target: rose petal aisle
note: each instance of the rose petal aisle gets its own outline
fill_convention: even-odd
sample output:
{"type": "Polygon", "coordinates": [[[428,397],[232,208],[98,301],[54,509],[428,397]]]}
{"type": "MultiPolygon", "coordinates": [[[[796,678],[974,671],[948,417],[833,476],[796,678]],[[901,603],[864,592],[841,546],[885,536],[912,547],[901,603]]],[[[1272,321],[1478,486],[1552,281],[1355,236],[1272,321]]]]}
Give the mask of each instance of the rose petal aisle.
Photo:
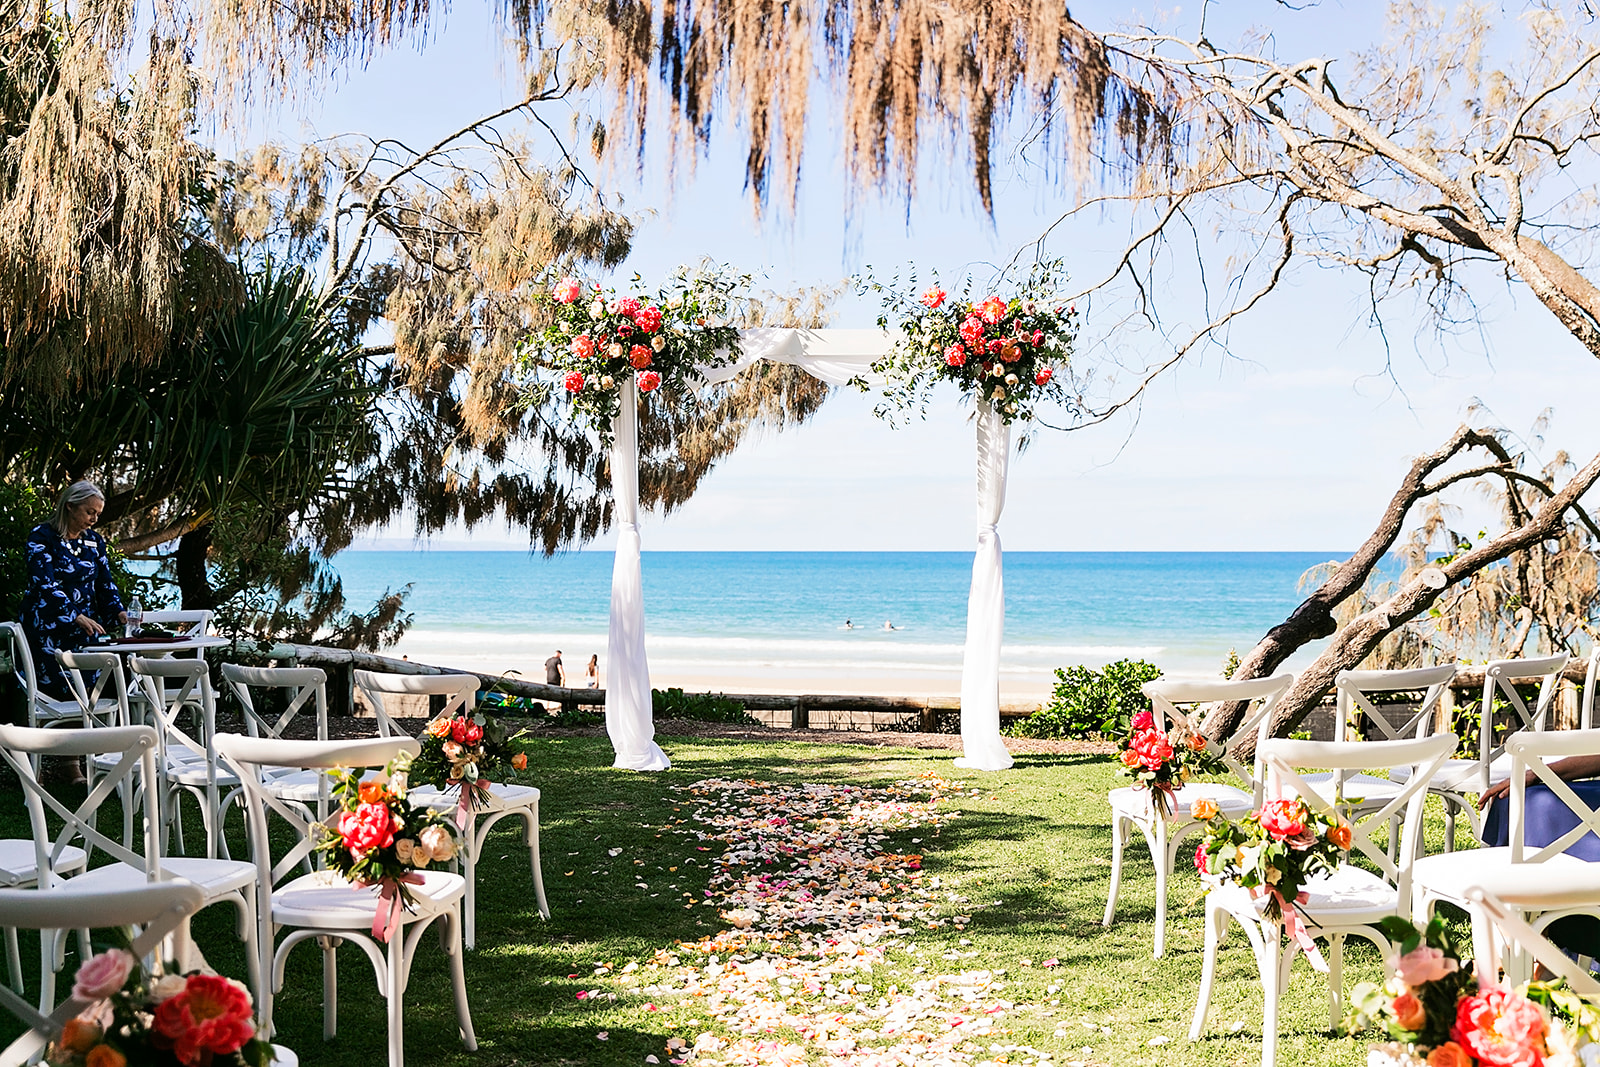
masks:
{"type": "Polygon", "coordinates": [[[889,833],[920,830],[931,836],[960,813],[946,802],[963,788],[930,774],[883,789],[821,784],[787,785],[710,778],[685,788],[695,808],[679,829],[703,841],[723,843],[701,906],[716,908],[728,927],[711,936],[659,951],[643,968],[630,963],[623,977],[652,982],[637,991],[658,998],[689,997],[723,1029],[669,1042],[669,1062],[700,1066],[817,1063],[838,1067],[967,1065],[1048,1061],[1048,1055],[1020,1046],[989,1047],[995,1024],[1013,1006],[1003,995],[1004,982],[987,969],[941,974],[914,967],[911,987],[875,991],[871,974],[891,949],[917,953],[907,936],[917,929],[967,922],[967,916],[941,917],[941,905],[962,900],[922,874],[920,854],[886,851],[889,833]]]}

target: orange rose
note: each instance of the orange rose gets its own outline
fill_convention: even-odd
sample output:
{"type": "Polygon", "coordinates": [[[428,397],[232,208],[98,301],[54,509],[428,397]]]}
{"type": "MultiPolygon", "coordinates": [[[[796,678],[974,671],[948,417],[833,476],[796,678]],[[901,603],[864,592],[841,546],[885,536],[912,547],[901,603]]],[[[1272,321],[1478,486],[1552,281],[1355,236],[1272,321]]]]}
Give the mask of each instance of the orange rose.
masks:
{"type": "Polygon", "coordinates": [[[65,1021],[58,1043],[60,1048],[76,1053],[85,1053],[99,1042],[104,1032],[98,1024],[75,1017],[65,1021]]]}
{"type": "Polygon", "coordinates": [[[1449,1041],[1435,1048],[1428,1054],[1426,1062],[1429,1067],[1473,1067],[1471,1059],[1462,1047],[1454,1041],[1449,1041]]]}
{"type": "Polygon", "coordinates": [[[85,1067],[126,1067],[127,1059],[122,1053],[109,1045],[100,1044],[88,1052],[85,1062],[85,1067]]]}
{"type": "MultiPolygon", "coordinates": [[[[1349,850],[1353,841],[1353,835],[1351,827],[1344,823],[1339,823],[1328,830],[1328,839],[1342,850],[1349,850]]],[[[1413,1029],[1411,1026],[1406,1028],[1413,1029]]]]}
{"type": "Polygon", "coordinates": [[[382,804],[387,798],[387,791],[384,783],[373,781],[369,781],[360,783],[359,790],[359,799],[362,804],[382,804]]]}
{"type": "Polygon", "coordinates": [[[450,719],[441,717],[433,720],[427,724],[426,731],[430,736],[437,737],[441,737],[448,736],[451,731],[450,719]]]}
{"type": "Polygon", "coordinates": [[[1395,1014],[1399,1025],[1406,1030],[1416,1032],[1420,1031],[1426,1023],[1426,1014],[1420,1000],[1408,991],[1393,999],[1391,1007],[1395,1014]]]}
{"type": "Polygon", "coordinates": [[[1189,743],[1190,748],[1196,752],[1203,751],[1206,747],[1206,740],[1203,735],[1197,733],[1190,736],[1189,743]]]}
{"type": "Polygon", "coordinates": [[[527,756],[523,753],[516,753],[511,760],[512,767],[519,771],[527,769],[527,756]]]}
{"type": "Polygon", "coordinates": [[[1205,821],[1215,817],[1218,811],[1217,805],[1209,798],[1201,797],[1192,802],[1190,807],[1191,815],[1195,820],[1205,821]]]}

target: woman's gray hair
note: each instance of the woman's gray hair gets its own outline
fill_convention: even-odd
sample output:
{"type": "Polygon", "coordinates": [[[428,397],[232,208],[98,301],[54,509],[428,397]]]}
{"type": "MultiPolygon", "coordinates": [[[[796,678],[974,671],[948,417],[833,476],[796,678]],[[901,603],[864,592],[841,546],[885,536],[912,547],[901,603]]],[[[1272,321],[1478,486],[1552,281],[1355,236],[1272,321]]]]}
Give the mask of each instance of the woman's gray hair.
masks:
{"type": "Polygon", "coordinates": [[[103,491],[94,483],[87,480],[81,480],[71,483],[63,492],[59,500],[56,512],[51,524],[58,534],[65,534],[69,510],[91,499],[105,500],[103,491]]]}

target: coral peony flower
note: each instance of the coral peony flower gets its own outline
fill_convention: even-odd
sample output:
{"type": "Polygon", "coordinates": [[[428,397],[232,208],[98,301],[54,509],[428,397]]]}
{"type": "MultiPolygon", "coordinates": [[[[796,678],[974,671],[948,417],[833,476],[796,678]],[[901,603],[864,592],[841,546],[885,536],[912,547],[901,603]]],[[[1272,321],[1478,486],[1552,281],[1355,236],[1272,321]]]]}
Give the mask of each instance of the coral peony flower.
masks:
{"type": "Polygon", "coordinates": [[[386,805],[380,804],[361,803],[354,811],[348,811],[340,814],[338,831],[346,848],[354,854],[361,856],[372,850],[386,848],[393,842],[398,823],[386,805]]]}
{"type": "Polygon", "coordinates": [[[173,1052],[177,1059],[188,1067],[209,1063],[213,1056],[233,1054],[256,1035],[250,998],[243,987],[221,976],[196,974],[189,977],[184,992],[167,1000],[157,1008],[154,1019],[155,1032],[173,1041],[173,1052]]]}
{"type": "Polygon", "coordinates": [[[1168,739],[1156,730],[1150,729],[1136,735],[1130,747],[1138,755],[1140,763],[1149,770],[1157,771],[1174,755],[1174,751],[1168,739]]]}
{"type": "Polygon", "coordinates": [[[635,316],[641,309],[642,306],[641,301],[634,297],[629,296],[622,298],[617,302],[616,311],[621,314],[631,317],[635,316]]]}
{"type": "Polygon", "coordinates": [[[1046,367],[1039,370],[1035,377],[1036,384],[1040,386],[1046,385],[1053,377],[1053,368],[1046,367]]]}
{"type": "Polygon", "coordinates": [[[1416,1032],[1420,1031],[1426,1023],[1426,1014],[1420,1000],[1408,991],[1392,999],[1391,1007],[1400,1026],[1406,1030],[1416,1032]]]}
{"type": "Polygon", "coordinates": [[[639,389],[644,392],[649,392],[655,390],[661,383],[661,378],[660,374],[654,371],[647,370],[640,373],[637,378],[639,389]]]}
{"type": "Polygon", "coordinates": [[[526,769],[527,765],[527,757],[525,753],[517,753],[512,756],[511,763],[513,768],[519,771],[526,769]]]}
{"type": "Polygon", "coordinates": [[[424,829],[419,837],[419,848],[425,846],[433,861],[446,862],[455,856],[456,848],[454,837],[445,826],[433,825],[424,829]]]}
{"type": "Polygon", "coordinates": [[[1413,989],[1428,982],[1436,981],[1458,970],[1459,964],[1440,950],[1426,945],[1420,945],[1415,949],[1399,957],[1396,963],[1396,976],[1407,986],[1413,989]]]}
{"type": "Polygon", "coordinates": [[[966,353],[964,348],[959,344],[953,344],[946,348],[944,356],[947,364],[953,367],[960,367],[964,365],[966,361],[966,353]]]}
{"type": "Polygon", "coordinates": [[[120,1051],[107,1044],[100,1044],[91,1049],[84,1060],[85,1067],[126,1067],[127,1059],[120,1051]]]}
{"type": "Polygon", "coordinates": [[[591,359],[595,354],[595,343],[588,334],[580,334],[570,343],[569,348],[573,355],[581,359],[591,359]]]}
{"type": "Polygon", "coordinates": [[[941,306],[947,295],[946,291],[936,285],[932,285],[918,298],[922,304],[931,309],[936,309],[941,306]]]}
{"type": "Polygon", "coordinates": [[[992,325],[1001,322],[1008,310],[1007,302],[995,296],[990,296],[977,306],[976,311],[984,321],[992,325]]]}
{"type": "Polygon", "coordinates": [[[452,720],[451,725],[452,740],[461,745],[476,745],[483,735],[482,727],[468,718],[462,717],[452,720]]]}
{"type": "Polygon", "coordinates": [[[567,374],[564,380],[564,384],[567,391],[573,393],[580,392],[584,388],[585,380],[582,373],[574,371],[567,374]]]}
{"type": "Polygon", "coordinates": [[[1474,1067],[1472,1059],[1460,1045],[1453,1041],[1448,1041],[1429,1052],[1426,1061],[1427,1067],[1474,1067]]]}
{"type": "Polygon", "coordinates": [[[581,285],[575,278],[565,277],[553,286],[552,292],[555,300],[562,304],[573,304],[581,294],[581,285]]]}
{"type": "Polygon", "coordinates": [[[663,315],[658,307],[651,305],[639,309],[633,316],[634,323],[643,331],[647,333],[654,333],[659,329],[662,323],[663,315]]]}
{"type": "Polygon", "coordinates": [[[982,320],[974,315],[969,315],[959,326],[958,331],[962,340],[970,344],[975,344],[983,338],[984,326],[982,320]]]}
{"type": "Polygon", "coordinates": [[[651,349],[647,346],[635,344],[631,348],[629,354],[630,363],[636,369],[641,370],[650,366],[653,360],[651,349]]]}
{"type": "Polygon", "coordinates": [[[1266,801],[1260,810],[1258,817],[1259,824],[1267,834],[1277,840],[1285,840],[1300,835],[1304,829],[1304,807],[1298,799],[1280,799],[1266,801]]]}
{"type": "Polygon", "coordinates": [[[129,953],[120,949],[110,949],[88,959],[80,966],[74,982],[72,996],[83,1001],[95,1001],[108,998],[122,989],[135,963],[134,957],[129,953]]]}
{"type": "Polygon", "coordinates": [[[1209,820],[1216,816],[1218,808],[1214,801],[1208,798],[1202,797],[1191,802],[1190,811],[1192,818],[1199,821],[1209,820]]]}
{"type": "Polygon", "coordinates": [[[1456,1021],[1449,1036],[1484,1067],[1541,1067],[1545,1050],[1546,1019],[1539,1007],[1525,997],[1506,989],[1494,988],[1475,996],[1464,998],[1458,1003],[1456,1021]]]}

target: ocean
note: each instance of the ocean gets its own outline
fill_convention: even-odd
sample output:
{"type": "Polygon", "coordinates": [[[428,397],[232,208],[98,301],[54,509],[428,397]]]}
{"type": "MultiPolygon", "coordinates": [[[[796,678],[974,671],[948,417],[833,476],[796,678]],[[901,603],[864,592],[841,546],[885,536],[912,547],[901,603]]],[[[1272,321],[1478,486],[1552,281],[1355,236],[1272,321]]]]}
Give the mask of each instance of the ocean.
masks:
{"type": "MultiPolygon", "coordinates": [[[[644,552],[643,561],[647,645],[654,683],[733,692],[809,692],[950,695],[958,693],[972,555],[961,552],[644,552]]],[[[1005,554],[1006,624],[1001,683],[1005,700],[1042,700],[1059,666],[1103,664],[1126,657],[1150,660],[1170,675],[1216,675],[1231,647],[1244,652],[1303,599],[1300,578],[1310,567],[1345,555],[1335,552],[1009,552],[1005,554]]],[[[335,558],[351,604],[363,608],[385,589],[409,585],[413,627],[392,654],[434,664],[542,678],[542,661],[561,648],[571,684],[579,684],[589,655],[599,653],[603,680],[612,554],[587,550],[545,558],[520,551],[424,551],[350,551],[335,558]]]]}

